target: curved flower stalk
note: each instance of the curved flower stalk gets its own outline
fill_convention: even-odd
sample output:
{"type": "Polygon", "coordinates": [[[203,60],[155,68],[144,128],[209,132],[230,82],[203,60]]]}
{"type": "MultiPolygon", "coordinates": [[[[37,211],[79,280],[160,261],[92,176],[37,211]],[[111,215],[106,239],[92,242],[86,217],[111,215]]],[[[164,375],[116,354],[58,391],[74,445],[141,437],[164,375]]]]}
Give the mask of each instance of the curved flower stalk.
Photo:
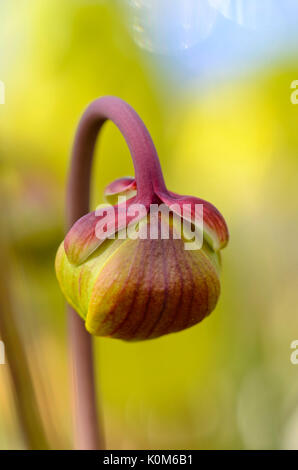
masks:
{"type": "MultiPolygon", "coordinates": [[[[191,196],[182,196],[167,189],[165,184],[156,150],[149,134],[140,118],[130,106],[116,97],[104,97],[92,103],[84,114],[77,133],[74,156],[85,160],[83,165],[75,165],[76,185],[72,184],[72,194],[81,191],[82,197],[86,198],[84,190],[89,183],[77,183],[89,178],[93,151],[97,134],[105,120],[110,119],[116,124],[125,138],[131,153],[135,170],[135,178],[120,178],[107,186],[105,193],[109,201],[119,195],[123,198],[118,204],[101,206],[98,210],[81,216],[71,227],[64,241],[59,248],[56,259],[56,274],[62,290],[68,302],[83,319],[87,331],[94,335],[118,338],[130,341],[148,339],[185,329],[201,321],[215,308],[220,292],[219,270],[220,266],[220,251],[228,243],[228,229],[223,217],[215,207],[207,201],[191,196]],[[200,234],[200,242],[194,250],[187,245],[191,234],[200,234]],[[158,212],[161,207],[168,209],[169,216],[158,212]],[[197,217],[197,207],[203,211],[203,220],[197,217]],[[157,208],[157,215],[151,218],[152,207],[157,208]]],[[[86,204],[80,204],[86,213],[86,204]]]]}

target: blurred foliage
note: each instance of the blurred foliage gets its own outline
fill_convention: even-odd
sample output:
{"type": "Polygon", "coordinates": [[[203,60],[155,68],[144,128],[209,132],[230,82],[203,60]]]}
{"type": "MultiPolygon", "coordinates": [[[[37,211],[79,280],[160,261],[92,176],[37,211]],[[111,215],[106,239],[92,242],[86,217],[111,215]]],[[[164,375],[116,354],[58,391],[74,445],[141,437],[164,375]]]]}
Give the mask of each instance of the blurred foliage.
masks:
{"type": "MultiPolygon", "coordinates": [[[[64,302],[55,278],[53,257],[64,233],[64,195],[71,143],[78,119],[88,102],[101,95],[114,94],[128,101],[143,118],[157,147],[168,186],[174,191],[203,197],[215,204],[225,216],[231,232],[230,244],[223,254],[222,294],[216,311],[200,325],[181,333],[142,343],[131,344],[109,339],[96,339],[99,389],[103,399],[108,448],[281,448],[298,447],[298,394],[297,371],[290,361],[290,342],[298,337],[297,244],[298,159],[297,108],[290,101],[290,84],[298,75],[296,61],[281,58],[268,67],[201,93],[196,82],[175,92],[147,53],[138,48],[131,38],[120,3],[115,1],[47,0],[1,1],[0,12],[0,79],[6,83],[6,104],[0,107],[0,177],[7,199],[5,216],[11,227],[11,244],[15,254],[13,288],[39,401],[44,405],[43,417],[49,439],[54,447],[70,446],[69,370],[64,302]]],[[[112,125],[107,125],[99,143],[94,171],[94,204],[101,201],[103,186],[115,178],[134,172],[124,140],[112,125]]],[[[0,448],[22,448],[24,444],[18,430],[7,374],[7,365],[0,367],[0,448]]]]}

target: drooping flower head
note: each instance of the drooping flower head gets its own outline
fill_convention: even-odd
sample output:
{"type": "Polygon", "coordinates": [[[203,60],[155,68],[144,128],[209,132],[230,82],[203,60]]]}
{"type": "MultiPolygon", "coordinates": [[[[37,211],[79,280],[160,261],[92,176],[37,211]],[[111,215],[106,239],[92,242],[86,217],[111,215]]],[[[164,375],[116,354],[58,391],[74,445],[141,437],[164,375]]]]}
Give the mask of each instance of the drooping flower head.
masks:
{"type": "Polygon", "coordinates": [[[120,203],[113,205],[101,205],[96,211],[86,214],[74,223],[59,248],[56,259],[56,274],[62,290],[67,300],[84,320],[86,328],[91,334],[119,338],[126,340],[143,340],[182,330],[199,322],[215,308],[220,293],[220,251],[228,243],[228,229],[223,217],[215,207],[207,201],[191,196],[182,196],[170,191],[166,188],[156,150],[145,126],[133,109],[119,98],[105,97],[92,103],[83,116],[77,135],[77,140],[90,129],[91,142],[85,144],[92,152],[97,133],[105,119],[111,119],[124,135],[130,149],[135,169],[135,178],[130,177],[120,178],[107,186],[105,193],[107,200],[114,203],[117,196],[121,196],[120,203]]]}

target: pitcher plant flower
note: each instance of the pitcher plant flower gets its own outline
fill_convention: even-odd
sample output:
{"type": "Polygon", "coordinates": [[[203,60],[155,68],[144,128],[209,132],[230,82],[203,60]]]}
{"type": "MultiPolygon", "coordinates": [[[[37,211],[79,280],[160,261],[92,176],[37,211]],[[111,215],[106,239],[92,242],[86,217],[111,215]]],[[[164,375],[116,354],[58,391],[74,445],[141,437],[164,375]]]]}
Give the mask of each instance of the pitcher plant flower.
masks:
{"type": "MultiPolygon", "coordinates": [[[[130,177],[120,178],[106,187],[105,195],[110,204],[101,205],[98,210],[85,214],[74,223],[58,250],[56,258],[56,273],[62,291],[67,301],[84,320],[87,331],[93,335],[117,338],[129,341],[151,339],[190,327],[201,321],[214,310],[220,293],[220,251],[228,243],[228,228],[220,212],[210,203],[194,196],[182,196],[167,189],[165,184],[156,150],[147,129],[137,114],[128,104],[116,97],[104,97],[91,104],[82,119],[78,133],[80,139],[85,135],[86,152],[93,152],[96,135],[104,120],[111,118],[123,134],[128,144],[134,164],[135,178],[130,177]],[[199,234],[200,243],[194,248],[189,249],[190,237],[199,234]],[[89,119],[89,134],[88,138],[86,123],[89,119]],[[157,217],[151,217],[154,206],[157,217]],[[199,207],[203,218],[197,217],[199,207]],[[120,202],[115,204],[116,197],[120,195],[120,202]],[[162,209],[168,208],[168,218],[162,209]],[[129,230],[134,234],[129,236],[129,230]]],[[[90,170],[89,159],[86,164],[90,170]]]]}

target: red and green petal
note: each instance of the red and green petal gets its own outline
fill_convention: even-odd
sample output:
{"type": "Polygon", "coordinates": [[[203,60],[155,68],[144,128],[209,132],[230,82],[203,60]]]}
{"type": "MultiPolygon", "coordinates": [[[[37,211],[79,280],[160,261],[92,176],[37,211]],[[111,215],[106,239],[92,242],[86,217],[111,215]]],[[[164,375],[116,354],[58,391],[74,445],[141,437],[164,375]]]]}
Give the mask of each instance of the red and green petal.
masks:
{"type": "Polygon", "coordinates": [[[104,265],[97,278],[92,291],[86,322],[86,329],[94,335],[107,336],[128,340],[140,340],[153,338],[189,327],[200,321],[214,309],[218,298],[220,289],[218,274],[213,262],[204,249],[190,252],[185,252],[183,240],[172,239],[166,240],[128,240],[110,257],[109,262],[104,265]]]}
{"type": "MultiPolygon", "coordinates": [[[[203,204],[203,224],[204,238],[210,245],[214,251],[218,251],[227,245],[229,238],[228,228],[224,218],[215,206],[205,200],[191,196],[185,196],[169,191],[162,191],[156,193],[161,201],[171,207],[175,213],[191,223],[196,223],[195,215],[195,208],[196,204],[203,204]],[[179,210],[175,210],[176,203],[180,207],[179,210]]],[[[119,195],[134,196],[137,188],[136,181],[133,177],[124,177],[116,180],[108,185],[105,191],[105,195],[119,195]]]]}
{"type": "Polygon", "coordinates": [[[82,263],[109,237],[114,237],[116,233],[125,228],[134,221],[136,222],[143,217],[143,213],[136,213],[129,214],[129,207],[136,202],[134,198],[117,206],[108,206],[100,208],[100,213],[96,211],[87,214],[78,220],[69,231],[64,241],[64,246],[67,257],[72,264],[78,265],[82,263]]]}
{"type": "Polygon", "coordinates": [[[79,265],[76,265],[70,262],[64,248],[64,244],[62,241],[57,253],[55,263],[56,275],[62,291],[67,301],[79,314],[85,320],[87,315],[92,291],[98,275],[104,265],[115,251],[126,241],[124,240],[106,240],[85,262],[79,265]]]}
{"type": "Polygon", "coordinates": [[[179,215],[184,219],[196,225],[196,214],[195,209],[196,205],[203,205],[203,226],[204,238],[210,245],[215,252],[225,247],[228,242],[229,236],[227,225],[223,217],[216,207],[210,203],[202,199],[190,196],[183,196],[169,191],[158,194],[161,200],[170,207],[172,207],[173,211],[179,215]],[[179,211],[176,210],[177,204],[180,209],[179,211]]]}
{"type": "Polygon", "coordinates": [[[106,187],[104,191],[104,195],[108,202],[112,204],[116,204],[118,196],[123,196],[128,199],[136,195],[136,183],[135,178],[131,177],[122,177],[124,178],[119,178],[114,181],[108,185],[106,187]]]}

